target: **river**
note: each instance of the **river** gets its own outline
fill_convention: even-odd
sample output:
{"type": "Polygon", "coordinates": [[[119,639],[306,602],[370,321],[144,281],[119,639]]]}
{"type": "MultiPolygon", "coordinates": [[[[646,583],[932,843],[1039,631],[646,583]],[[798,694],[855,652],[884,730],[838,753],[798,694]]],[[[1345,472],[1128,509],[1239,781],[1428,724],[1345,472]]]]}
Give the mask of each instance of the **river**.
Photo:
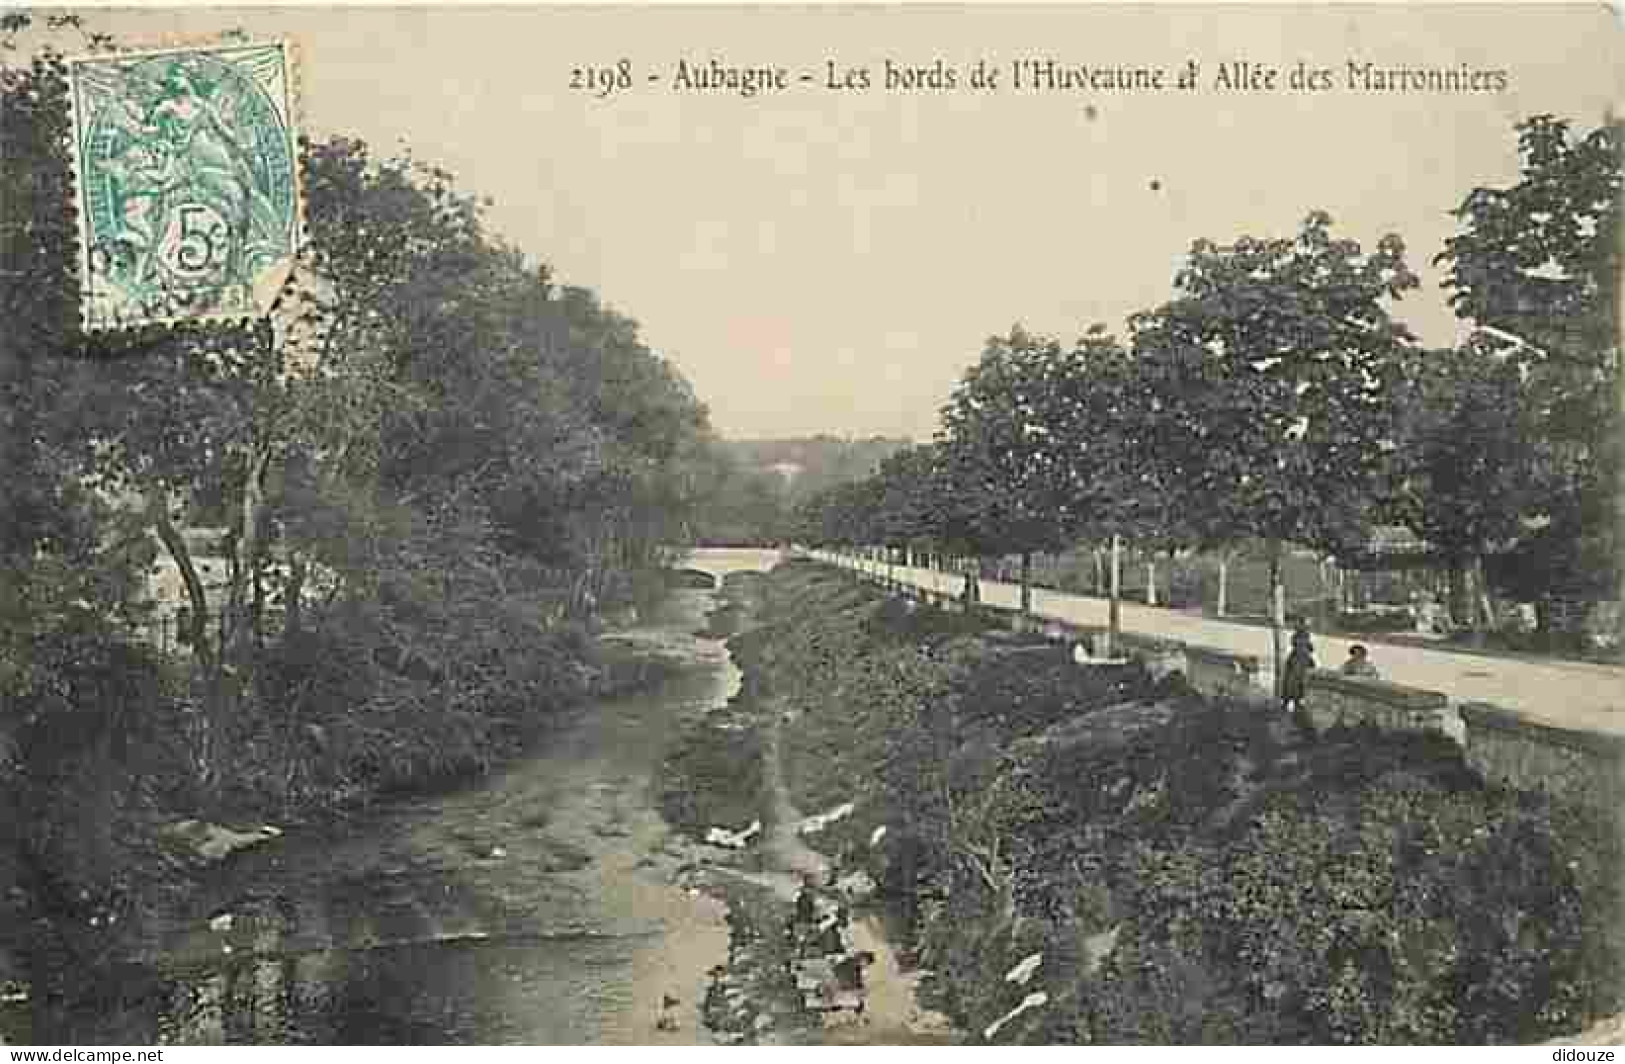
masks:
{"type": "Polygon", "coordinates": [[[654,785],[664,754],[685,720],[727,700],[740,680],[722,642],[695,634],[716,598],[709,591],[679,591],[641,628],[614,637],[646,644],[681,662],[672,678],[646,694],[598,702],[575,711],[532,754],[458,792],[394,801],[332,831],[295,833],[235,858],[225,905],[166,932],[150,962],[124,968],[108,983],[117,989],[34,1034],[39,1043],[206,1044],[592,1044],[705,1043],[697,1006],[708,968],[727,957],[724,903],[678,883],[677,870],[692,854],[657,814],[654,785]],[[655,1021],[666,995],[676,998],[677,1030],[656,1030],[655,1021]]]}

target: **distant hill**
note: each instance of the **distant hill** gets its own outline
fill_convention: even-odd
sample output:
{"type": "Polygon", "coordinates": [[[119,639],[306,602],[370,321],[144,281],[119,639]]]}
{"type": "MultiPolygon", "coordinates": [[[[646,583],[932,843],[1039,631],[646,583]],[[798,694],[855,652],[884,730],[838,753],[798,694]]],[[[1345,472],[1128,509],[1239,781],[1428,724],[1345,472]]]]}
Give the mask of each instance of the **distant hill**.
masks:
{"type": "Polygon", "coordinates": [[[875,470],[881,461],[913,443],[905,438],[874,437],[853,439],[821,435],[799,438],[723,441],[724,450],[743,468],[778,474],[784,481],[789,495],[798,500],[830,485],[862,478],[875,470]]]}
{"type": "Polygon", "coordinates": [[[724,461],[724,471],[693,530],[697,542],[709,545],[744,545],[777,542],[789,535],[790,517],[802,501],[827,487],[863,478],[873,472],[884,459],[913,442],[907,439],[879,437],[852,439],[824,436],[763,440],[720,440],[714,445],[724,461]]]}

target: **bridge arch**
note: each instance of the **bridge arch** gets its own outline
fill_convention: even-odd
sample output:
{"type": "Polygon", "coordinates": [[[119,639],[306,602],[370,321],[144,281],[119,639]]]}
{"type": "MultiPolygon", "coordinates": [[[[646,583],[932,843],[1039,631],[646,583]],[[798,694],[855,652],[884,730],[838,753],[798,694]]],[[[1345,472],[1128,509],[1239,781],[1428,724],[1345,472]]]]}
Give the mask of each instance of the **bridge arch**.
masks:
{"type": "Polygon", "coordinates": [[[671,586],[686,590],[714,590],[720,587],[721,577],[704,569],[689,567],[679,567],[668,570],[668,580],[671,586]]]}
{"type": "Polygon", "coordinates": [[[682,574],[705,575],[714,581],[709,587],[719,587],[728,574],[738,572],[767,572],[785,558],[786,552],[775,548],[695,548],[682,557],[672,566],[677,580],[686,579],[682,574]]]}

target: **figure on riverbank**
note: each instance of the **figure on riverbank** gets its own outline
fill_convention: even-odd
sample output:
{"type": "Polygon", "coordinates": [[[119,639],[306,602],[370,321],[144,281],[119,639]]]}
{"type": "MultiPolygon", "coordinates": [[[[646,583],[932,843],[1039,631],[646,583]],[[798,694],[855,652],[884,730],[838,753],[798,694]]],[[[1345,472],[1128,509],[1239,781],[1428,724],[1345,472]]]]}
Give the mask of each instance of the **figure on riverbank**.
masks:
{"type": "Polygon", "coordinates": [[[802,925],[811,924],[814,920],[816,913],[816,909],[812,883],[809,877],[804,877],[801,887],[796,896],[795,903],[795,922],[802,925]]]}
{"type": "Polygon", "coordinates": [[[825,956],[844,954],[847,948],[846,934],[849,918],[844,905],[837,905],[834,911],[828,914],[819,922],[815,939],[817,952],[825,956]]]}
{"type": "Polygon", "coordinates": [[[1300,617],[1292,636],[1292,646],[1283,668],[1281,695],[1283,709],[1300,715],[1304,709],[1304,699],[1308,674],[1315,666],[1314,650],[1311,635],[1306,622],[1300,617]]]}
{"type": "Polygon", "coordinates": [[[1367,648],[1359,643],[1350,647],[1348,659],[1339,667],[1342,674],[1351,676],[1375,679],[1381,677],[1375,666],[1370,662],[1367,648]]]}
{"type": "Polygon", "coordinates": [[[656,1029],[665,1032],[673,1032],[681,1029],[681,1023],[676,1011],[677,1007],[681,1003],[679,998],[668,993],[663,995],[660,1009],[657,1014],[656,1029]]]}
{"type": "Polygon", "coordinates": [[[868,964],[873,963],[873,954],[865,951],[856,951],[842,956],[832,967],[840,989],[860,991],[864,990],[863,968],[868,964]]]}

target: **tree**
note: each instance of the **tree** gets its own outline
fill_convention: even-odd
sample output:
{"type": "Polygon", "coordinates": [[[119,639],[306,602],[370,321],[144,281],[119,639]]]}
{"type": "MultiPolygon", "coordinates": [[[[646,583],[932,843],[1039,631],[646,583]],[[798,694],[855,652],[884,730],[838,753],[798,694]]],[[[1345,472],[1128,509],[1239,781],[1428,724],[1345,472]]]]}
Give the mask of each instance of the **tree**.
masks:
{"type": "Polygon", "coordinates": [[[1161,466],[1142,452],[1147,441],[1141,432],[1152,400],[1139,366],[1123,344],[1102,325],[1093,325],[1075,346],[1066,376],[1060,380],[1044,410],[1058,454],[1069,467],[1073,510],[1077,517],[1077,533],[1110,546],[1106,656],[1114,655],[1120,634],[1122,549],[1125,537],[1142,542],[1152,550],[1175,543],[1181,526],[1170,496],[1159,478],[1161,466]]]}
{"type": "Polygon", "coordinates": [[[704,497],[704,507],[695,519],[695,537],[698,542],[716,545],[759,544],[778,542],[786,538],[788,517],[785,479],[773,470],[747,467],[718,440],[707,441],[694,470],[704,483],[695,489],[704,497]]]}
{"type": "Polygon", "coordinates": [[[1332,239],[1330,217],[1319,211],[1308,216],[1295,239],[1242,238],[1228,248],[1197,240],[1177,278],[1174,300],[1131,319],[1134,346],[1147,394],[1143,453],[1195,539],[1209,545],[1257,536],[1269,542],[1273,646],[1279,676],[1284,605],[1280,576],[1282,545],[1292,541],[1335,551],[1363,541],[1369,507],[1389,489],[1394,453],[1393,397],[1413,338],[1389,316],[1383,303],[1416,286],[1417,279],[1404,263],[1402,240],[1390,234],[1368,255],[1353,241],[1332,239]]]}
{"type": "MultiPolygon", "coordinates": [[[[681,474],[707,432],[704,411],[685,381],[637,339],[636,326],[581,289],[555,290],[550,275],[485,233],[481,204],[443,170],[405,158],[379,161],[359,142],[342,138],[302,147],[310,232],[299,269],[270,320],[240,325],[192,325],[86,336],[79,332],[68,160],[66,68],[49,50],[27,69],[4,68],[3,305],[9,323],[0,363],[1,434],[26,474],[7,485],[8,513],[39,512],[9,540],[5,599],[40,603],[39,554],[67,541],[51,522],[78,523],[85,543],[107,542],[118,505],[125,521],[154,531],[185,580],[196,693],[206,712],[195,764],[205,791],[229,778],[227,728],[257,697],[267,652],[279,637],[265,622],[277,605],[295,636],[310,620],[308,584],[319,572],[323,610],[371,610],[378,621],[367,660],[410,660],[433,625],[481,624],[430,608],[424,542],[446,552],[443,579],[500,596],[502,583],[480,575],[498,558],[552,564],[564,586],[624,594],[628,571],[654,566],[694,504],[693,479],[681,474]],[[186,526],[221,525],[228,580],[218,602],[204,587],[186,526]]],[[[74,593],[99,615],[117,613],[122,604],[74,593]]],[[[19,616],[16,646],[28,645],[37,617],[19,616]]],[[[472,656],[478,635],[464,627],[472,656]]]]}
{"type": "MultiPolygon", "coordinates": [[[[90,430],[101,412],[84,394],[94,375],[79,328],[75,222],[67,160],[69,113],[65,67],[58,52],[46,47],[20,65],[11,65],[16,36],[32,22],[28,14],[0,14],[0,317],[0,637],[0,922],[6,946],[28,964],[35,1017],[70,984],[93,918],[117,901],[116,857],[124,843],[120,833],[131,766],[119,760],[120,743],[154,705],[159,672],[151,655],[128,641],[128,625],[141,619],[142,572],[155,555],[140,523],[89,488],[87,476],[98,456],[90,430]]],[[[45,16],[49,28],[78,28],[77,16],[45,16]]],[[[78,46],[102,47],[102,40],[92,35],[78,46]]]]}
{"type": "Polygon", "coordinates": [[[883,460],[875,474],[879,487],[879,508],[876,518],[882,540],[889,544],[911,548],[924,545],[941,548],[945,541],[942,501],[945,487],[940,448],[933,443],[907,447],[883,460]]]}
{"type": "Polygon", "coordinates": [[[878,529],[874,522],[875,504],[878,500],[877,482],[869,478],[836,484],[808,498],[797,510],[797,526],[799,536],[815,544],[847,549],[874,542],[878,529]]]}
{"type": "Polygon", "coordinates": [[[1482,554],[1514,542],[1526,533],[1526,518],[1537,515],[1545,496],[1539,478],[1538,432],[1518,364],[1478,339],[1458,348],[1419,356],[1402,420],[1400,453],[1405,473],[1398,506],[1400,517],[1420,538],[1438,547],[1450,569],[1451,615],[1476,627],[1481,613],[1472,583],[1482,584],[1482,554]]]}
{"type": "MultiPolygon", "coordinates": [[[[583,289],[565,289],[485,230],[483,206],[443,171],[408,158],[380,159],[350,138],[302,145],[309,231],[297,271],[269,320],[84,334],[80,328],[66,64],[50,47],[18,66],[9,57],[30,15],[0,15],[0,499],[0,848],[0,927],[26,929],[36,1002],[45,1002],[66,954],[44,936],[103,939],[132,854],[151,845],[153,780],[174,817],[217,817],[220,804],[273,818],[388,785],[483,767],[522,717],[587,692],[586,646],[557,605],[569,592],[606,601],[629,596],[689,520],[704,487],[699,459],[712,440],[704,409],[680,375],[638,338],[635,325],[583,289]],[[180,569],[190,606],[185,656],[168,662],[137,637],[153,613],[145,577],[161,551],[180,569]],[[223,589],[207,587],[195,547],[209,529],[226,562],[223,589]],[[139,766],[119,745],[139,729],[139,766]]],[[[47,28],[76,29],[76,16],[47,16],[47,28]]],[[[77,47],[107,45],[94,33],[77,47]]]]}
{"type": "Polygon", "coordinates": [[[979,361],[965,373],[941,414],[941,445],[951,493],[948,511],[977,547],[974,553],[1013,552],[1021,556],[1021,609],[1025,615],[1031,611],[1031,556],[1036,551],[1056,550],[1070,543],[1079,524],[1077,467],[1054,431],[1064,416],[1054,408],[1077,395],[1069,380],[1081,372],[1079,356],[1052,339],[1035,336],[1017,325],[1004,337],[989,338],[979,361]]]}
{"type": "Polygon", "coordinates": [[[1569,122],[1540,114],[1516,126],[1523,173],[1514,186],[1474,188],[1454,213],[1462,227],[1436,259],[1447,267],[1446,286],[1457,315],[1477,325],[1480,347],[1496,347],[1523,372],[1525,397],[1544,446],[1542,475],[1550,524],[1540,540],[1547,559],[1531,559],[1531,568],[1551,569],[1551,579],[1575,593],[1625,595],[1618,583],[1625,575],[1617,560],[1618,543],[1625,542],[1625,465],[1620,456],[1621,390],[1619,319],[1621,155],[1625,126],[1613,119],[1582,137],[1574,135],[1569,122]]]}

